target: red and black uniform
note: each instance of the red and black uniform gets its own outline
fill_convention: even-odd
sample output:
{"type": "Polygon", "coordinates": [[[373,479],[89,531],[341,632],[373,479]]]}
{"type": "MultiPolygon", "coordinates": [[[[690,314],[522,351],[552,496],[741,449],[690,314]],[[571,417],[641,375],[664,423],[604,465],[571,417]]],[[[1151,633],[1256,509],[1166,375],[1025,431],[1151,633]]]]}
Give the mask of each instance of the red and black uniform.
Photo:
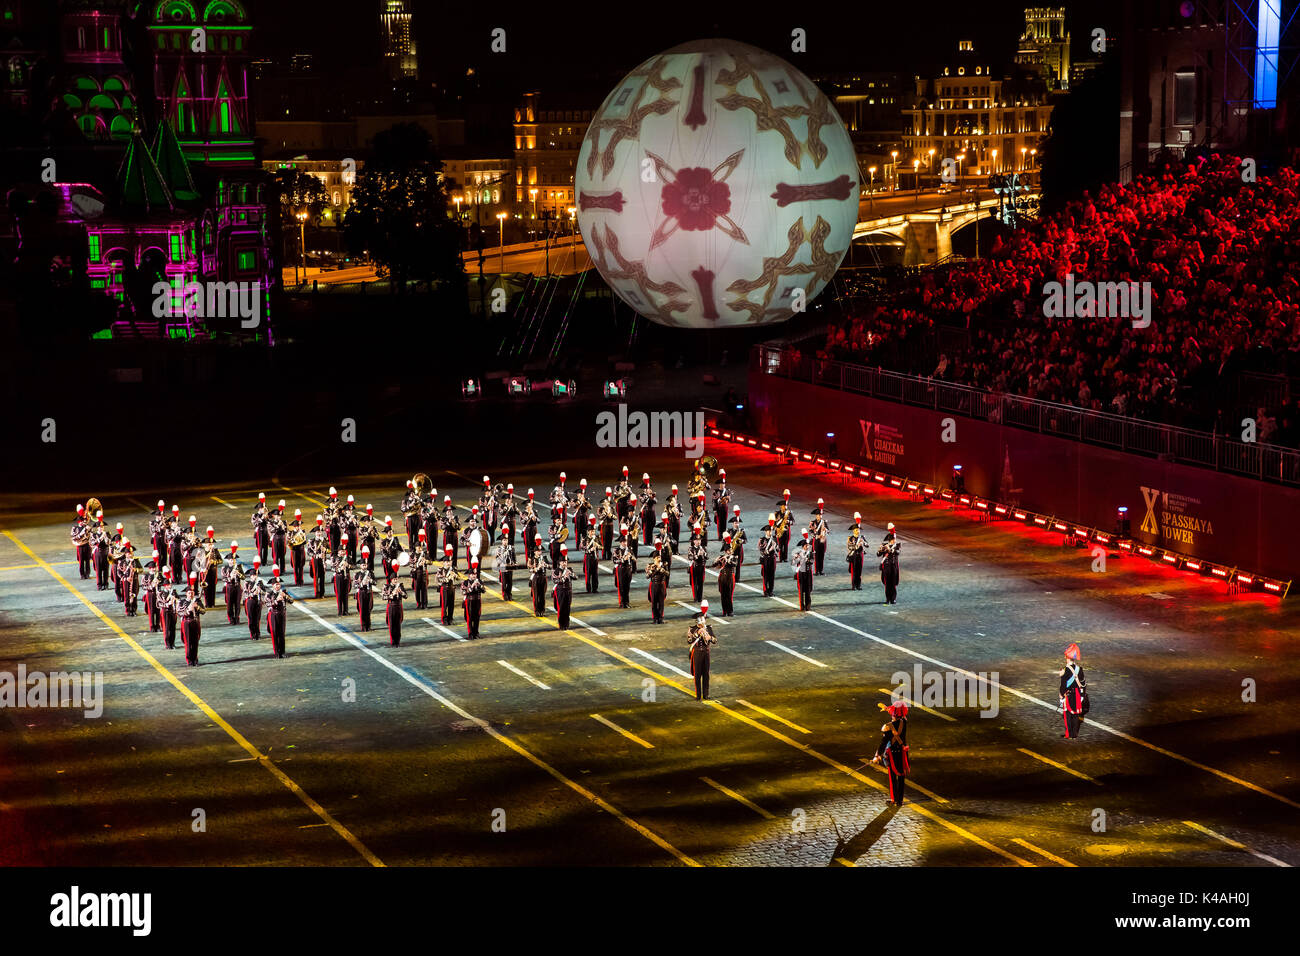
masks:
{"type": "Polygon", "coordinates": [[[337,616],[346,616],[349,609],[349,599],[351,580],[352,566],[345,550],[340,549],[335,556],[332,564],[333,574],[333,586],[336,599],[337,616]]]}
{"type": "Polygon", "coordinates": [[[180,600],[181,606],[182,638],[185,646],[187,666],[197,666],[199,641],[201,636],[201,616],[205,611],[201,594],[192,586],[180,600]]]}
{"type": "Polygon", "coordinates": [[[481,604],[484,587],[479,574],[478,565],[471,563],[471,568],[461,585],[462,595],[462,605],[464,613],[468,639],[477,639],[479,635],[479,622],[481,614],[481,604]]]}
{"type": "Polygon", "coordinates": [[[89,579],[91,567],[91,539],[89,526],[84,518],[79,516],[72,526],[70,536],[74,548],[81,580],[89,579]]]}
{"type": "Polygon", "coordinates": [[[164,639],[164,648],[169,649],[174,649],[176,645],[176,633],[180,602],[180,598],[173,588],[165,584],[159,586],[157,599],[162,623],[164,639]]]}
{"type": "Polygon", "coordinates": [[[224,598],[229,624],[237,626],[240,622],[240,617],[242,606],[242,583],[244,575],[243,564],[239,563],[233,553],[223,563],[222,572],[224,583],[224,598]]]}
{"type": "Polygon", "coordinates": [[[429,574],[427,551],[421,541],[412,552],[410,563],[410,575],[416,610],[427,609],[429,604],[428,592],[429,574]]]}
{"type": "Polygon", "coordinates": [[[326,577],[326,562],[328,538],[324,531],[319,527],[309,535],[306,547],[313,583],[313,597],[319,599],[325,597],[326,577]]]}
{"type": "Polygon", "coordinates": [[[813,543],[814,567],[814,574],[821,576],[824,572],[824,561],[827,544],[827,524],[821,511],[817,510],[810,521],[809,526],[810,539],[813,543]]]}
{"type": "Polygon", "coordinates": [[[910,770],[908,755],[906,706],[897,704],[890,709],[890,721],[882,726],[882,737],[876,752],[876,759],[885,766],[889,776],[890,801],[899,806],[903,804],[905,779],[910,770]]]}
{"type": "Polygon", "coordinates": [[[557,624],[561,630],[569,629],[572,594],[572,583],[574,575],[566,560],[559,563],[554,569],[552,595],[553,602],[557,615],[557,624]]]}
{"type": "Polygon", "coordinates": [[[881,572],[881,579],[885,589],[886,604],[894,604],[897,600],[897,589],[900,577],[899,564],[899,554],[900,544],[897,540],[894,532],[890,531],[885,537],[876,554],[882,558],[880,566],[881,572]]]}
{"type": "Polygon", "coordinates": [[[719,570],[718,579],[718,587],[722,608],[721,617],[733,616],[733,602],[735,587],[736,557],[726,545],[712,564],[719,570]]]}
{"type": "Polygon", "coordinates": [[[862,537],[860,534],[850,536],[847,548],[847,562],[850,574],[851,590],[861,590],[862,573],[865,557],[865,544],[862,537]]]}
{"type": "Polygon", "coordinates": [[[512,600],[513,590],[513,566],[517,560],[513,547],[503,533],[501,542],[494,552],[494,565],[500,587],[501,600],[508,602],[512,600]]]}
{"type": "MultiPolygon", "coordinates": [[[[390,645],[396,647],[400,645],[402,623],[404,619],[404,613],[403,600],[405,596],[405,587],[397,576],[385,583],[382,592],[382,596],[386,606],[386,622],[390,637],[390,645]]],[[[444,610],[444,618],[447,616],[444,610]]]]}
{"type": "Polygon", "coordinates": [[[615,548],[614,555],[614,578],[618,599],[618,608],[630,608],[630,589],[631,579],[636,570],[636,561],[629,538],[625,537],[615,548]]]}
{"type": "Polygon", "coordinates": [[[274,658],[283,658],[285,654],[285,644],[287,625],[287,605],[295,600],[281,585],[279,577],[276,576],[268,587],[266,600],[267,612],[267,623],[271,638],[274,658]]]}
{"type": "MultiPolygon", "coordinates": [[[[651,607],[652,623],[660,624],[664,622],[664,618],[669,576],[665,566],[664,556],[660,553],[656,553],[650,560],[646,570],[648,585],[648,599],[651,607]]],[[[667,560],[671,561],[671,555],[667,555],[667,560]]]]}
{"type": "Polygon", "coordinates": [[[1059,690],[1062,709],[1065,738],[1074,738],[1078,736],[1082,718],[1085,712],[1086,683],[1083,670],[1077,661],[1070,661],[1060,674],[1060,685],[1059,690]]]}
{"type": "Polygon", "coordinates": [[[245,575],[242,590],[244,607],[247,616],[250,638],[256,640],[261,638],[261,611],[266,590],[266,586],[260,579],[258,566],[254,566],[245,575]]]}
{"type": "Polygon", "coordinates": [[[813,551],[807,540],[802,540],[796,547],[791,562],[795,572],[799,601],[799,608],[804,611],[810,610],[811,606],[813,583],[813,551]]]}
{"type": "Polygon", "coordinates": [[[697,618],[688,631],[689,654],[692,674],[695,682],[697,700],[708,700],[711,662],[710,645],[715,645],[717,641],[711,626],[704,622],[702,618],[697,618]]]}
{"type": "Polygon", "coordinates": [[[536,547],[528,565],[532,602],[534,609],[535,616],[542,617],[545,613],[545,602],[547,586],[547,577],[548,559],[540,547],[536,547]]]}
{"type": "Polygon", "coordinates": [[[770,596],[774,595],[779,546],[777,540],[773,533],[773,529],[770,525],[759,541],[759,560],[764,596],[770,596]]]}
{"type": "Polygon", "coordinates": [[[445,627],[453,622],[455,605],[454,595],[458,574],[452,567],[448,566],[439,570],[436,580],[438,586],[441,611],[441,622],[445,627]]]}
{"type": "Polygon", "coordinates": [[[702,601],[707,558],[707,548],[701,536],[693,536],[685,556],[688,563],[688,574],[692,591],[692,600],[697,603],[702,601]]]}
{"type": "Polygon", "coordinates": [[[371,630],[371,620],[373,605],[373,590],[375,582],[374,575],[367,566],[363,565],[354,572],[353,579],[353,588],[356,598],[356,605],[359,617],[360,630],[364,632],[371,630]]]}

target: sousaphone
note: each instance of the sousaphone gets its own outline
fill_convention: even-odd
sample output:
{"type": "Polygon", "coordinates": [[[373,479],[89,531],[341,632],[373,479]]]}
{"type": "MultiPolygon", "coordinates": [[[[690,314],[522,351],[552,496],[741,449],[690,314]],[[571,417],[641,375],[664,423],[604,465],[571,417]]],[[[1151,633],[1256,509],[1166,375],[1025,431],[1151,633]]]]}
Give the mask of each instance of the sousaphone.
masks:
{"type": "Polygon", "coordinates": [[[415,492],[421,498],[427,497],[433,490],[433,485],[430,476],[424,473],[417,473],[412,476],[411,481],[415,492]]]}
{"type": "Polygon", "coordinates": [[[94,521],[96,513],[102,510],[102,504],[99,499],[95,497],[90,497],[85,505],[86,515],[88,521],[94,521]]]}

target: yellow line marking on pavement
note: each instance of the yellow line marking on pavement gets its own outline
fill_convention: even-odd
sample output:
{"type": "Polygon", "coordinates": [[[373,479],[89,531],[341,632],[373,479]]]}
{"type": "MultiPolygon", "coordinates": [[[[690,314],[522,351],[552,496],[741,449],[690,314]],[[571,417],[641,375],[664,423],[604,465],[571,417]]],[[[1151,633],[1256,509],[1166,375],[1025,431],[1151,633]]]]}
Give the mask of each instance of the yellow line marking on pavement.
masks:
{"type": "Polygon", "coordinates": [[[1292,865],[1269,855],[1258,852],[1239,842],[1227,837],[1193,821],[1187,820],[1184,824],[1200,832],[1210,836],[1232,847],[1243,850],[1258,858],[1262,859],[1276,866],[1288,868],[1292,865]]]}
{"type": "Polygon", "coordinates": [[[736,699],[738,703],[766,716],[802,733],[809,734],[813,732],[772,712],[743,699],[736,699]]]}
{"type": "Polygon", "coordinates": [[[225,732],[245,751],[347,842],[372,866],[381,867],[386,865],[354,835],[309,795],[294,781],[232,726],[217,712],[94,604],[87,599],[68,581],[9,531],[5,529],[4,534],[38,564],[43,566],[52,576],[107,625],[161,675],[225,732]]]}
{"type": "Polygon", "coordinates": [[[625,737],[639,744],[646,749],[653,749],[655,745],[630,732],[625,730],[613,722],[598,714],[589,715],[594,719],[625,737]]]}
{"type": "Polygon", "coordinates": [[[1101,782],[1066,765],[1024,748],[1017,748],[1018,751],[1047,764],[1079,778],[1090,782],[1097,786],[1103,786],[1101,782]]]}
{"type": "Polygon", "coordinates": [[[849,867],[856,868],[858,864],[843,857],[835,857],[834,861],[845,867],[849,867]]]}
{"type": "MultiPolygon", "coordinates": [[[[8,572],[20,570],[41,569],[47,565],[41,564],[26,564],[16,566],[0,567],[0,572],[8,572]]],[[[76,565],[78,562],[73,559],[68,561],[50,562],[46,563],[51,567],[76,565]]]]}
{"type": "Polygon", "coordinates": [[[236,510],[236,506],[226,501],[219,497],[215,496],[210,496],[213,500],[223,505],[232,510],[236,510]]]}
{"type": "Polygon", "coordinates": [[[771,820],[777,819],[775,815],[767,811],[737,792],[721,784],[706,776],[701,776],[700,780],[706,784],[747,807],[766,819],[771,820]]]}
{"type": "Polygon", "coordinates": [[[1012,842],[1021,845],[1030,850],[1062,866],[1069,867],[1077,867],[1077,865],[1065,859],[1035,845],[1021,838],[1013,838],[1012,842]]]}
{"type": "Polygon", "coordinates": [[[880,687],[879,692],[887,695],[894,699],[902,700],[911,708],[918,709],[950,722],[956,722],[956,718],[920,704],[914,701],[904,697],[894,698],[893,691],[880,687]]]}
{"type": "MultiPolygon", "coordinates": [[[[914,789],[939,803],[950,804],[951,801],[916,783],[909,777],[906,786],[912,789],[914,789]]],[[[871,768],[881,774],[888,775],[888,770],[882,765],[866,761],[863,765],[871,768]]]]}
{"type": "MultiPolygon", "coordinates": [[[[557,780],[584,797],[687,865],[698,868],[701,864],[652,831],[588,789],[568,777],[510,737],[499,731],[487,721],[477,717],[436,691],[423,680],[401,668],[385,657],[320,616],[302,601],[293,605],[340,638],[374,659],[448,709],[474,724],[486,733],[557,780]]],[[[515,602],[509,603],[522,607],[515,602]]]]}

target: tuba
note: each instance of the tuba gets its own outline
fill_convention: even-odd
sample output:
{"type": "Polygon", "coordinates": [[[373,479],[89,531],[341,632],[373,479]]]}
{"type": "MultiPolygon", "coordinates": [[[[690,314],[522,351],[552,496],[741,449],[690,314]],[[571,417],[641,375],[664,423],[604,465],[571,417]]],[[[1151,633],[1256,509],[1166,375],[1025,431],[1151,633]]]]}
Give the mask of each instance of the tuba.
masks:
{"type": "Polygon", "coordinates": [[[426,473],[416,473],[411,478],[413,489],[419,498],[423,499],[431,492],[433,488],[432,480],[426,473]]]}
{"type": "Polygon", "coordinates": [[[289,537],[288,542],[289,546],[294,548],[304,546],[307,540],[307,532],[300,524],[297,528],[293,529],[289,537]]]}
{"type": "Polygon", "coordinates": [[[97,497],[90,497],[85,505],[85,509],[88,523],[94,521],[96,513],[102,510],[102,504],[97,497]]]}

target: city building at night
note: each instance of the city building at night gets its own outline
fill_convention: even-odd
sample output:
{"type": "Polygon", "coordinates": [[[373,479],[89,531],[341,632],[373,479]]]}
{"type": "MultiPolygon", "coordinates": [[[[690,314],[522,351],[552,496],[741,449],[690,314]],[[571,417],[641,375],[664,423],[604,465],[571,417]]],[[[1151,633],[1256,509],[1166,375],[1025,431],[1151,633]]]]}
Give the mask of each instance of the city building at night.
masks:
{"type": "Polygon", "coordinates": [[[1025,9],[1025,28],[1020,40],[1015,61],[1017,66],[1036,71],[1042,76],[1050,89],[1068,89],[1072,78],[1071,65],[1070,36],[1065,23],[1066,8],[1062,7],[1035,7],[1025,9]]]}
{"type": "Polygon", "coordinates": [[[574,206],[574,175],[581,144],[595,110],[575,104],[545,103],[542,93],[525,93],[516,109],[514,126],[515,146],[516,202],[521,213],[531,218],[568,219],[568,207],[574,206]]]}
{"type": "Polygon", "coordinates": [[[381,27],[382,53],[389,77],[393,79],[412,79],[418,75],[418,64],[416,44],[412,32],[412,15],[406,0],[380,0],[379,18],[381,27]]]}
{"type": "Polygon", "coordinates": [[[916,105],[902,109],[904,120],[903,143],[908,152],[903,165],[919,159],[922,176],[938,176],[943,159],[962,157],[957,174],[963,177],[1025,171],[1036,167],[1038,147],[1047,132],[1053,108],[1045,82],[1035,75],[996,76],[988,60],[976,53],[972,41],[960,41],[957,53],[935,78],[916,78],[916,105]]]}

